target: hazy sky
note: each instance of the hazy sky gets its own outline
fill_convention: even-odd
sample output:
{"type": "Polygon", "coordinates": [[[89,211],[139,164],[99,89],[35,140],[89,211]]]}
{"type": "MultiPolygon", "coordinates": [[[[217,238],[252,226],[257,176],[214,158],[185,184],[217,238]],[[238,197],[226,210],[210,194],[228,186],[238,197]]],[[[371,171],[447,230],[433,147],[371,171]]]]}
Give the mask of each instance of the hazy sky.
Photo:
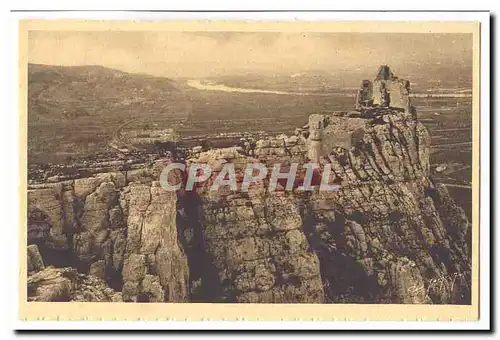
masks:
{"type": "Polygon", "coordinates": [[[159,76],[176,77],[196,77],[247,72],[260,72],[293,73],[311,70],[321,70],[329,72],[344,70],[374,69],[381,64],[388,64],[399,72],[409,73],[415,64],[430,63],[453,67],[471,67],[472,57],[472,34],[423,34],[339,33],[271,33],[225,32],[118,32],[107,31],[91,32],[72,32],[30,31],[29,36],[28,60],[32,63],[59,65],[101,65],[129,72],[146,73],[159,76]]]}

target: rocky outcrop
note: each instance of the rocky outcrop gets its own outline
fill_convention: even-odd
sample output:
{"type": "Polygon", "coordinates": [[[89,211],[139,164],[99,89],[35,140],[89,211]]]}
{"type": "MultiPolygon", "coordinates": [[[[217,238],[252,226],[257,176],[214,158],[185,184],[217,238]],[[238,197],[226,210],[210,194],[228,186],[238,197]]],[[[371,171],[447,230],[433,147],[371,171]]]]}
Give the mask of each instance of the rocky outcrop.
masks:
{"type": "Polygon", "coordinates": [[[122,302],[121,293],[115,291],[108,286],[105,281],[95,276],[80,274],[73,268],[63,268],[47,267],[28,277],[28,301],[51,302],[66,302],[70,301],[87,302],[122,302]]]}
{"type": "Polygon", "coordinates": [[[78,274],[74,291],[70,294],[70,301],[83,302],[123,302],[121,292],[117,292],[108,286],[106,282],[102,279],[95,276],[91,275],[78,274]]]}
{"type": "Polygon", "coordinates": [[[33,187],[28,191],[28,243],[38,245],[47,264],[76,267],[80,272],[105,279],[112,287],[123,292],[124,301],[150,300],[159,302],[168,301],[182,302],[188,299],[188,267],[183,249],[178,240],[176,219],[177,211],[175,194],[164,191],[157,182],[149,180],[149,184],[128,181],[126,173],[106,173],[87,178],[33,187]],[[61,251],[66,253],[65,263],[60,263],[61,251]]]}
{"type": "Polygon", "coordinates": [[[367,121],[364,139],[349,150],[337,148],[328,157],[336,177],[341,179],[340,191],[314,192],[307,200],[309,234],[308,238],[312,246],[320,256],[322,273],[327,299],[332,302],[353,302],[442,303],[466,303],[470,284],[470,257],[466,247],[470,225],[461,209],[456,205],[443,187],[435,188],[429,176],[429,137],[425,128],[417,121],[404,113],[394,112],[377,122],[367,121]],[[432,281],[441,281],[441,288],[432,287],[432,281]]]}
{"type": "Polygon", "coordinates": [[[72,268],[59,268],[49,267],[33,275],[28,277],[27,287],[28,291],[28,301],[41,301],[45,302],[70,301],[70,295],[74,292],[76,284],[77,274],[76,270],[72,268]]]}
{"type": "MultiPolygon", "coordinates": [[[[197,206],[189,214],[183,226],[198,241],[191,247],[205,251],[191,256],[208,259],[202,271],[194,274],[202,286],[210,287],[211,301],[280,302],[316,302],[467,303],[470,289],[470,255],[466,244],[470,225],[463,213],[441,186],[436,188],[429,177],[429,151],[430,139],[426,129],[414,117],[399,111],[393,111],[376,120],[365,120],[364,135],[350,148],[334,147],[323,161],[329,163],[341,186],[338,191],[304,193],[266,192],[264,179],[246,193],[237,193],[227,190],[209,191],[210,179],[185,206],[197,206]]],[[[288,161],[306,161],[307,145],[302,138],[296,137],[293,152],[286,150],[288,138],[278,137],[257,142],[255,156],[270,167],[277,159],[288,161]]],[[[207,163],[217,170],[217,163],[234,162],[237,178],[244,167],[256,159],[222,151],[202,153],[190,161],[197,163],[207,163]]],[[[212,180],[219,174],[215,171],[212,180]]]]}
{"type": "MultiPolygon", "coordinates": [[[[39,272],[29,279],[33,300],[65,300],[79,290],[74,287],[80,275],[85,275],[84,286],[103,279],[114,289],[121,292],[123,301],[180,302],[186,301],[272,303],[470,303],[470,225],[461,208],[456,205],[444,187],[434,183],[429,176],[429,155],[430,139],[426,129],[411,113],[386,109],[374,119],[356,118],[356,129],[364,131],[349,142],[322,149],[329,152],[320,156],[322,165],[329,164],[340,189],[336,191],[289,192],[281,190],[267,191],[268,178],[252,184],[248,192],[233,191],[227,186],[214,191],[208,189],[226,162],[234,164],[240,186],[246,164],[258,161],[271,168],[275,162],[307,162],[310,143],[301,131],[295,136],[281,136],[259,140],[252,150],[233,148],[193,152],[187,163],[209,163],[213,168],[212,178],[191,193],[180,195],[166,191],[157,183],[162,164],[131,171],[95,174],[91,177],[49,184],[32,185],[28,193],[28,243],[40,246],[40,256],[30,249],[28,270],[39,272]],[[60,269],[43,269],[43,265],[77,268],[80,274],[60,269]],[[56,263],[61,252],[67,254],[65,263],[56,263]]],[[[91,294],[77,294],[79,299],[109,300],[114,297],[96,292],[91,294]]],[[[330,124],[344,125],[347,116],[328,117],[330,124]]]]}
{"type": "Polygon", "coordinates": [[[195,221],[189,218],[185,221],[186,231],[195,235],[195,241],[190,244],[191,249],[203,249],[203,254],[191,254],[192,258],[205,258],[205,264],[198,273],[194,273],[193,277],[200,277],[202,286],[210,290],[203,293],[213,301],[240,302],[256,303],[263,302],[295,302],[320,303],[324,301],[324,297],[318,257],[310,248],[302,227],[302,217],[298,208],[299,202],[281,192],[268,193],[260,187],[252,190],[246,195],[201,195],[198,199],[199,209],[201,216],[195,221]]]}
{"type": "Polygon", "coordinates": [[[41,255],[37,246],[33,244],[32,244],[27,247],[27,267],[28,273],[35,273],[44,269],[45,267],[42,256],[41,255]]]}

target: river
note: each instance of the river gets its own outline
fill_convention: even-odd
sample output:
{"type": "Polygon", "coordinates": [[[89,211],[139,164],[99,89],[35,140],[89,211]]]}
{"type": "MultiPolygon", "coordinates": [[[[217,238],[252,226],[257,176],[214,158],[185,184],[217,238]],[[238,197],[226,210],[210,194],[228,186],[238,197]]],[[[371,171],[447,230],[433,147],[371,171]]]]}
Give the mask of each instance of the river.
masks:
{"type": "MultiPolygon", "coordinates": [[[[326,96],[339,95],[351,97],[355,97],[355,90],[352,94],[347,92],[330,92],[326,93],[310,92],[297,92],[274,90],[269,90],[250,88],[231,87],[223,84],[208,83],[201,80],[187,80],[187,86],[200,90],[209,91],[217,91],[231,93],[246,93],[269,94],[282,95],[305,96],[326,96]]],[[[410,97],[425,98],[469,98],[473,95],[469,93],[462,93],[464,91],[459,91],[460,93],[414,93],[410,94],[410,97]]]]}
{"type": "Polygon", "coordinates": [[[191,87],[199,90],[212,91],[218,91],[232,93],[250,93],[269,94],[282,95],[305,96],[313,96],[311,95],[320,96],[342,95],[355,96],[344,93],[325,93],[303,92],[277,91],[279,90],[268,90],[249,88],[245,88],[231,87],[223,84],[219,84],[205,83],[200,80],[188,80],[187,85],[191,87]]]}

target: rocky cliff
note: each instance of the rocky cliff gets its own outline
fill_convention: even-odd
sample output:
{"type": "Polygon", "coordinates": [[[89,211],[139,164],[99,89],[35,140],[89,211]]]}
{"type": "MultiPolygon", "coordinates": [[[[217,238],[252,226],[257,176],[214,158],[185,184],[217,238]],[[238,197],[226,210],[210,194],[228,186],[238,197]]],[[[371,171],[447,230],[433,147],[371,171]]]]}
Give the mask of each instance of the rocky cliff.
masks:
{"type": "MultiPolygon", "coordinates": [[[[470,225],[462,210],[451,199],[445,187],[435,183],[429,176],[429,156],[430,138],[424,126],[411,114],[389,109],[384,115],[362,120],[362,133],[349,143],[350,147],[332,146],[321,162],[330,163],[341,190],[336,191],[289,192],[281,190],[268,192],[265,179],[251,186],[248,192],[232,191],[226,186],[210,192],[208,181],[195,192],[183,195],[165,191],[158,183],[162,162],[140,170],[95,174],[91,177],[72,179],[57,183],[30,185],[28,192],[28,244],[37,245],[44,263],[60,268],[72,267],[86,277],[102,279],[126,301],[295,303],[470,303],[470,225]]],[[[240,182],[245,165],[258,160],[270,167],[277,161],[306,163],[309,145],[302,130],[294,136],[281,136],[258,141],[251,152],[236,148],[192,153],[187,163],[209,163],[216,172],[223,162],[234,162],[240,182]]],[[[29,288],[45,270],[29,256],[29,288]]],[[[334,127],[351,118],[331,115],[324,118],[334,127]]],[[[30,299],[37,299],[36,289],[28,289],[30,299]]],[[[68,293],[66,299],[76,299],[68,293]]]]}
{"type": "Polygon", "coordinates": [[[176,218],[177,212],[176,207],[177,201],[175,193],[164,191],[157,182],[151,180],[153,171],[145,171],[141,173],[137,182],[133,174],[113,173],[99,174],[93,177],[73,180],[54,184],[40,185],[28,191],[28,243],[38,245],[44,262],[62,267],[73,267],[84,273],[104,279],[115,289],[123,292],[124,301],[136,300],[142,297],[150,301],[188,301],[188,266],[184,251],[178,240],[176,218]]]}

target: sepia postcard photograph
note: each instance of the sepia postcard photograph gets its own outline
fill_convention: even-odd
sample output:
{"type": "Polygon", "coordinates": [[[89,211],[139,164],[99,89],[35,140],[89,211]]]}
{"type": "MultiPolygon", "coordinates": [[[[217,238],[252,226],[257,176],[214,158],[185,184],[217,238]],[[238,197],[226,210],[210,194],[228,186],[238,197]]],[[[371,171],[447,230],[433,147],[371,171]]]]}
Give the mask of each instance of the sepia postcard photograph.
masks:
{"type": "Polygon", "coordinates": [[[479,220],[480,22],[222,22],[214,21],[156,22],[69,20],[24,20],[19,23],[21,190],[19,313],[21,319],[73,320],[202,319],[266,319],[479,320],[479,220]]]}

